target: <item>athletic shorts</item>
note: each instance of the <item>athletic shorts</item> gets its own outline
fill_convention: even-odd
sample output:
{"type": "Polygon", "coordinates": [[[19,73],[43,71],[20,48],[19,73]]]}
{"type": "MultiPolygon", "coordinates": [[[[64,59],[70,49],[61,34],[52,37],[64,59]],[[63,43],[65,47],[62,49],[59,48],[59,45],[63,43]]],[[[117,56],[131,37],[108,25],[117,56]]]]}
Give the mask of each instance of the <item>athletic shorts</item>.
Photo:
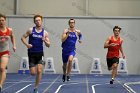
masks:
{"type": "Polygon", "coordinates": [[[73,51],[63,51],[62,49],[62,57],[63,63],[67,63],[68,61],[69,56],[73,55],[72,56],[74,57],[76,53],[75,54],[75,50],[73,51]]]}
{"type": "Polygon", "coordinates": [[[119,64],[119,58],[115,57],[113,58],[107,58],[107,62],[108,70],[111,70],[112,65],[115,63],[119,64]]]}
{"type": "Polygon", "coordinates": [[[8,58],[10,54],[10,51],[6,50],[8,51],[0,52],[0,59],[3,55],[8,54],[8,58]]]}
{"type": "Polygon", "coordinates": [[[44,61],[42,60],[43,56],[43,53],[28,53],[29,64],[29,68],[34,67],[38,64],[44,64],[44,61]]]}

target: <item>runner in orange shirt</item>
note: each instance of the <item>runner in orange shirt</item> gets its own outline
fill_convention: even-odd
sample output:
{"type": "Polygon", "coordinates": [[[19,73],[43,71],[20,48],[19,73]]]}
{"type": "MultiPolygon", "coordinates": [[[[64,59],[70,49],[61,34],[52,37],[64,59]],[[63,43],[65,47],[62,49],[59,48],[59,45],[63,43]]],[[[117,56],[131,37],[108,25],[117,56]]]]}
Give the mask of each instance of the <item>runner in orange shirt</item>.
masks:
{"type": "Polygon", "coordinates": [[[125,58],[122,47],[123,39],[119,36],[120,34],[121,28],[119,26],[115,26],[113,29],[114,36],[113,34],[113,36],[109,36],[105,42],[104,47],[104,48],[108,48],[107,57],[106,55],[107,59],[106,58],[107,62],[108,70],[112,70],[112,81],[111,79],[110,84],[113,84],[113,82],[117,74],[117,69],[119,62],[119,56],[120,58],[119,52],[121,52],[123,58],[125,58]]]}
{"type": "Polygon", "coordinates": [[[12,29],[8,27],[6,27],[6,16],[2,14],[0,14],[0,93],[1,93],[2,87],[3,84],[6,78],[6,69],[9,59],[10,50],[9,49],[9,41],[11,37],[11,41],[13,45],[13,49],[15,53],[16,49],[16,46],[15,37],[14,37],[12,29]]]}

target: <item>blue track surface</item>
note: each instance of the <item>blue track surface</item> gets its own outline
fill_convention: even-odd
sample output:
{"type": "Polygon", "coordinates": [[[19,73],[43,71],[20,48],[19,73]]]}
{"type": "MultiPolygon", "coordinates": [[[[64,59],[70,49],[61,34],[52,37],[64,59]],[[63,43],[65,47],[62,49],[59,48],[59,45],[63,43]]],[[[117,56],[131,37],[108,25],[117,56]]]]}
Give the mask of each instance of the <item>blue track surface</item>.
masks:
{"type": "MultiPolygon", "coordinates": [[[[62,75],[60,74],[44,74],[43,77],[38,90],[39,90],[39,93],[140,93],[140,76],[134,75],[118,75],[116,79],[114,84],[112,85],[109,84],[110,79],[110,75],[99,75],[83,74],[71,75],[71,81],[67,82],[62,82],[62,75]]],[[[35,77],[28,74],[7,74],[7,78],[3,87],[2,92],[3,93],[33,93],[33,90],[35,77]]]]}

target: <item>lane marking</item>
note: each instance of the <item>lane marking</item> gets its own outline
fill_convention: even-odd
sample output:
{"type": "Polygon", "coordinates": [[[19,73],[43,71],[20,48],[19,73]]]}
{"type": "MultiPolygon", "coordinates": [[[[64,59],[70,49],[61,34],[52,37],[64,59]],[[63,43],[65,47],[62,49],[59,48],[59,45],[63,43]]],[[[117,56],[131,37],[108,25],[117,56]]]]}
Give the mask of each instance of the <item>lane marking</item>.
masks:
{"type": "MultiPolygon", "coordinates": [[[[97,93],[95,91],[95,86],[104,85],[105,84],[96,84],[94,85],[92,85],[92,89],[93,93],[97,93]]],[[[106,86],[106,84],[110,84],[109,83],[105,83],[106,86]]]]}
{"type": "Polygon", "coordinates": [[[62,86],[66,85],[67,84],[63,84],[59,86],[55,92],[56,93],[58,93],[62,86]]]}
{"type": "Polygon", "coordinates": [[[89,86],[87,76],[86,74],[86,81],[87,89],[87,93],[89,93],[89,86]]]}
{"type": "Polygon", "coordinates": [[[32,85],[33,84],[28,84],[28,85],[24,87],[16,92],[14,93],[19,93],[28,87],[32,85]]]}
{"type": "Polygon", "coordinates": [[[140,84],[140,80],[139,82],[128,82],[124,84],[125,87],[129,89],[132,93],[138,93],[132,89],[129,85],[133,85],[140,84]]]}
{"type": "Polygon", "coordinates": [[[136,92],[130,87],[126,84],[121,84],[121,82],[120,81],[116,79],[117,82],[122,86],[123,86],[124,90],[125,89],[130,93],[138,93],[136,92]]]}
{"type": "Polygon", "coordinates": [[[41,93],[46,93],[51,86],[57,81],[60,76],[61,75],[57,76],[55,80],[41,93]]]}
{"type": "Polygon", "coordinates": [[[59,86],[55,92],[56,93],[58,93],[61,88],[62,87],[66,85],[70,85],[77,84],[81,84],[79,83],[72,83],[68,84],[63,84],[59,85],[59,86]]]}
{"type": "Polygon", "coordinates": [[[3,89],[2,91],[7,90],[9,88],[13,87],[13,86],[23,82],[27,79],[28,79],[32,76],[30,76],[26,78],[21,80],[20,81],[13,84],[3,89]]]}

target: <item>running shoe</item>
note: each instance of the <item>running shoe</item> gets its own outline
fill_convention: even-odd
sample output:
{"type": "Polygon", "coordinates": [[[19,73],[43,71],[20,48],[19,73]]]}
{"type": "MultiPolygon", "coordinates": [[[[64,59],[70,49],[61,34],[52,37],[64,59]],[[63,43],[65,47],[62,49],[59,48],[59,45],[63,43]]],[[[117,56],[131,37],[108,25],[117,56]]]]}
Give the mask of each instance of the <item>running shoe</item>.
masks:
{"type": "Polygon", "coordinates": [[[113,78],[110,82],[110,84],[113,84],[114,80],[113,78]]]}
{"type": "Polygon", "coordinates": [[[34,90],[34,93],[39,93],[36,87],[34,90]]]}
{"type": "Polygon", "coordinates": [[[67,76],[67,81],[70,81],[70,76],[67,76]]]}
{"type": "Polygon", "coordinates": [[[66,76],[64,75],[63,74],[62,81],[65,82],[65,80],[66,76]]]}
{"type": "Polygon", "coordinates": [[[2,89],[0,86],[0,93],[1,93],[2,89]]]}

